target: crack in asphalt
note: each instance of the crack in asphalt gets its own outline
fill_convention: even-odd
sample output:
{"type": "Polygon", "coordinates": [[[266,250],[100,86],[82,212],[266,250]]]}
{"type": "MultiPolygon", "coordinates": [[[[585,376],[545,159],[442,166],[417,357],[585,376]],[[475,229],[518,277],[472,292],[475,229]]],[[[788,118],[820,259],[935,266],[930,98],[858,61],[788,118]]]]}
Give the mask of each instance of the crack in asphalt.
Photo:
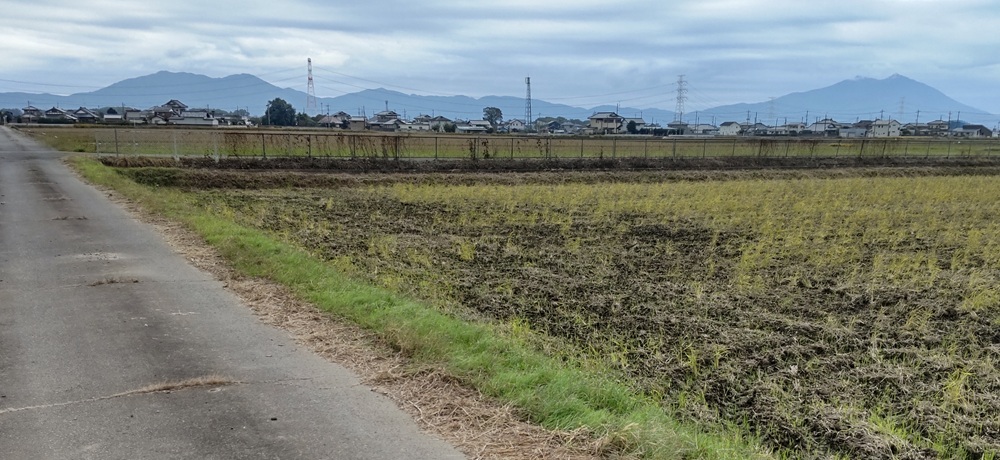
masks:
{"type": "Polygon", "coordinates": [[[134,396],[158,393],[169,393],[182,390],[210,387],[215,388],[237,385],[258,384],[266,385],[271,384],[281,385],[304,381],[311,381],[315,378],[309,377],[282,379],[254,382],[243,382],[216,375],[210,375],[177,381],[152,384],[136,389],[109,395],[70,401],[21,407],[0,409],[0,416],[12,413],[61,407],[109,400],[134,396]]]}
{"type": "Polygon", "coordinates": [[[242,384],[243,382],[236,381],[228,378],[215,375],[210,375],[173,382],[166,382],[148,385],[140,388],[110,395],[89,398],[78,400],[13,408],[0,409],[0,415],[11,413],[61,407],[102,401],[126,397],[157,393],[164,393],[201,387],[218,387],[242,384]]]}

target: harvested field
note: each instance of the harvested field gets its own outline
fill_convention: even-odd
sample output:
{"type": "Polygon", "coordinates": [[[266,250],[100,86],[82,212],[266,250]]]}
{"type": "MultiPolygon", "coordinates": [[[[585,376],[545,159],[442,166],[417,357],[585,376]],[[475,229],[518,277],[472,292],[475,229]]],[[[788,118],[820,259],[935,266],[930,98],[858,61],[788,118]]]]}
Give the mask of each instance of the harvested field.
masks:
{"type": "Polygon", "coordinates": [[[1000,181],[994,169],[915,169],[878,174],[867,170],[831,170],[816,176],[792,173],[653,173],[605,172],[352,175],[141,169],[124,172],[146,184],[185,186],[203,207],[248,226],[264,229],[307,250],[351,275],[418,298],[470,319],[508,324],[538,334],[538,348],[586,368],[609,370],[645,393],[661,396],[664,410],[708,427],[736,426],[793,457],[846,456],[856,458],[992,458],[1000,448],[1000,228],[1000,181]]]}

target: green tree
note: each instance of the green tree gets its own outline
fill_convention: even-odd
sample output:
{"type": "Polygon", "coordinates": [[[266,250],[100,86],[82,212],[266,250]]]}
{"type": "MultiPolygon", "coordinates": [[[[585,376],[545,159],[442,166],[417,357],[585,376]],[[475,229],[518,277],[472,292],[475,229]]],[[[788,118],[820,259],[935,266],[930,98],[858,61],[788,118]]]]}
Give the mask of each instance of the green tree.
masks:
{"type": "Polygon", "coordinates": [[[444,132],[448,133],[452,133],[456,132],[457,128],[456,124],[452,123],[444,123],[443,128],[444,132]]]}
{"type": "Polygon", "coordinates": [[[296,112],[292,105],[280,98],[275,98],[269,102],[265,114],[262,118],[262,123],[266,125],[281,126],[291,126],[295,125],[296,119],[296,112]]]}
{"type": "Polygon", "coordinates": [[[637,125],[635,121],[630,120],[627,125],[626,128],[628,133],[631,134],[638,134],[638,132],[637,125]]]}
{"type": "Polygon", "coordinates": [[[501,109],[494,107],[485,107],[483,110],[483,119],[490,123],[491,127],[495,130],[497,128],[498,124],[502,122],[503,116],[501,109]]]}
{"type": "Polygon", "coordinates": [[[311,117],[307,114],[303,112],[296,115],[295,126],[301,126],[310,127],[317,126],[318,123],[311,117]]]}

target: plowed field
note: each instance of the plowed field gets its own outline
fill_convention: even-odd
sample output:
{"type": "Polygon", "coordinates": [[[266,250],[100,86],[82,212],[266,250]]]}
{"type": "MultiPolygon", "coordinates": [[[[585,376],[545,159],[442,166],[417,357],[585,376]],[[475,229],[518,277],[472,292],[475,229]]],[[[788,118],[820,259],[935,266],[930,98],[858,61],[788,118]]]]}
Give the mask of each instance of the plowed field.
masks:
{"type": "Polygon", "coordinates": [[[249,226],[266,229],[357,276],[474,319],[513,324],[544,336],[537,346],[587,367],[611,369],[639,390],[661,396],[665,410],[709,426],[735,425],[760,438],[770,447],[803,457],[842,455],[857,458],[989,458],[1000,449],[1000,179],[994,175],[928,176],[916,177],[740,178],[659,181],[610,172],[574,183],[572,173],[533,176],[523,183],[487,175],[383,176],[330,182],[326,187],[242,189],[238,179],[215,180],[237,188],[191,189],[203,206],[249,226]]]}

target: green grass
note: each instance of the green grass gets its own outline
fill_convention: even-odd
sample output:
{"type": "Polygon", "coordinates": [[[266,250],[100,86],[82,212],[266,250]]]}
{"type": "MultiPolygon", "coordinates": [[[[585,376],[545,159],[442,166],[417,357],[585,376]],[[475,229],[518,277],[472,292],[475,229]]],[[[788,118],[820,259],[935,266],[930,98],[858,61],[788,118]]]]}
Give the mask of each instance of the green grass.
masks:
{"type": "Polygon", "coordinates": [[[293,246],[275,240],[261,231],[247,228],[195,206],[186,195],[178,190],[140,186],[90,158],[74,157],[71,163],[90,181],[114,189],[149,210],[184,224],[221,252],[239,273],[267,278],[289,287],[296,295],[326,311],[356,323],[373,332],[421,364],[439,367],[488,395],[516,405],[535,422],[552,429],[569,430],[584,428],[605,442],[610,454],[652,458],[763,458],[768,456],[758,443],[735,430],[710,432],[692,424],[681,423],[670,416],[656,398],[638,393],[613,377],[616,373],[601,369],[587,370],[540,353],[522,328],[485,325],[460,319],[430,305],[423,304],[355,280],[293,246]]]}

